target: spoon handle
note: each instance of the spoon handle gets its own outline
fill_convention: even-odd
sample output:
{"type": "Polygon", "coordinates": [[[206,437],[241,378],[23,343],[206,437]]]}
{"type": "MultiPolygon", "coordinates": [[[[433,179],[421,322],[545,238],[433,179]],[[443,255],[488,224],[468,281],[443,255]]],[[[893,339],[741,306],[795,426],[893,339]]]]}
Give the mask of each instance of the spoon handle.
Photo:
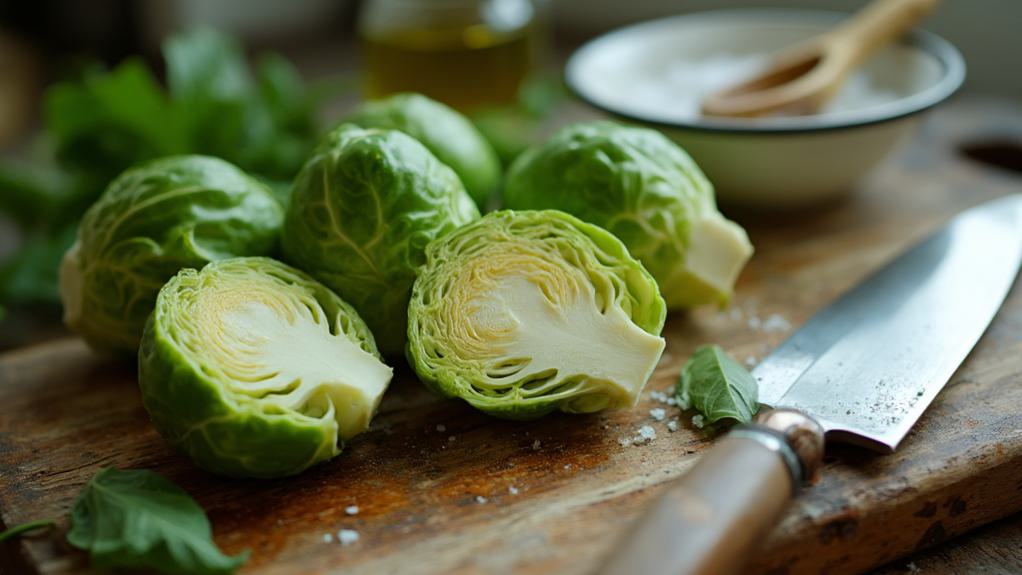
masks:
{"type": "Polygon", "coordinates": [[[832,40],[847,51],[849,67],[853,68],[863,61],[874,51],[907,31],[935,8],[939,0],[875,0],[831,33],[832,40]]]}

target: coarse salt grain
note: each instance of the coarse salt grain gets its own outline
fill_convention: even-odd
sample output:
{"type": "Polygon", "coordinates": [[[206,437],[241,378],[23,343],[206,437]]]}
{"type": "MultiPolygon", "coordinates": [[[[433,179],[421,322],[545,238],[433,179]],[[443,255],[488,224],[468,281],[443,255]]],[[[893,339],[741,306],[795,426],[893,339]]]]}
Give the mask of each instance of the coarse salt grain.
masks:
{"type": "Polygon", "coordinates": [[[626,447],[632,444],[632,439],[627,437],[621,437],[623,438],[619,438],[618,442],[621,446],[626,447]]]}
{"type": "Polygon", "coordinates": [[[441,432],[447,431],[446,430],[446,426],[442,424],[437,424],[436,427],[436,431],[441,432]]]}
{"type": "Polygon", "coordinates": [[[475,497],[475,501],[479,504],[486,504],[489,500],[485,497],[480,495],[475,497]]]}
{"type": "Polygon", "coordinates": [[[637,445],[639,444],[648,443],[656,438],[656,432],[654,428],[648,425],[644,425],[638,429],[637,435],[633,438],[633,443],[637,445]]]}
{"type": "Polygon", "coordinates": [[[540,449],[541,445],[541,441],[537,439],[533,442],[532,447],[533,450],[537,451],[540,449]]]}
{"type": "Polygon", "coordinates": [[[359,513],[359,507],[355,505],[352,505],[345,508],[345,513],[350,516],[355,515],[359,513]]]}
{"type": "Polygon", "coordinates": [[[666,394],[664,392],[656,391],[651,391],[651,398],[659,402],[665,402],[667,398],[666,394]]]}
{"type": "Polygon", "coordinates": [[[509,486],[508,490],[511,495],[517,495],[519,492],[518,488],[514,486],[509,486]]]}
{"type": "Polygon", "coordinates": [[[679,428],[679,423],[677,419],[672,419],[667,423],[667,427],[670,432],[676,432],[679,428]]]}
{"type": "Polygon", "coordinates": [[[352,545],[358,541],[360,537],[359,533],[357,531],[348,529],[340,529],[337,534],[337,538],[340,544],[344,546],[352,545]]]}
{"type": "Polygon", "coordinates": [[[327,533],[323,534],[323,540],[324,542],[329,543],[333,541],[333,535],[330,533],[327,533]]]}
{"type": "Polygon", "coordinates": [[[762,330],[767,332],[784,331],[789,331],[791,328],[791,324],[785,318],[780,315],[775,313],[768,316],[762,323],[762,330]]]}
{"type": "Polygon", "coordinates": [[[705,419],[703,415],[697,414],[692,417],[692,424],[697,428],[702,429],[705,424],[705,419]]]}
{"type": "Polygon", "coordinates": [[[448,441],[450,442],[454,442],[456,440],[456,436],[452,435],[448,437],[448,441]]]}
{"type": "Polygon", "coordinates": [[[663,421],[666,416],[666,411],[662,408],[654,408],[649,411],[649,415],[656,421],[663,421]]]}
{"type": "Polygon", "coordinates": [[[665,401],[665,403],[670,406],[674,406],[678,403],[675,397],[670,397],[665,401]]]}

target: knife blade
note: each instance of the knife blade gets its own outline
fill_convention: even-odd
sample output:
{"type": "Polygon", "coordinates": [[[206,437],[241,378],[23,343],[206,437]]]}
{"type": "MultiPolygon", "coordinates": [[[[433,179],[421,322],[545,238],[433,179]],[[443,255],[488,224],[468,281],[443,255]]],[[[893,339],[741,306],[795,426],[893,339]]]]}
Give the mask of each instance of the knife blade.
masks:
{"type": "Polygon", "coordinates": [[[886,453],[894,450],[972,349],[1004,301],[1022,263],[1022,195],[1013,195],[967,210],[822,310],[752,371],[760,386],[760,404],[772,407],[789,407],[812,415],[826,431],[828,440],[851,442],[886,453]]]}
{"type": "Polygon", "coordinates": [[[697,464],[653,503],[598,572],[612,575],[677,574],[725,574],[739,571],[747,553],[773,523],[800,485],[813,477],[822,464],[824,440],[846,441],[884,452],[893,451],[971,351],[1003,303],[1022,265],[1022,194],[1015,194],[968,209],[816,314],[752,372],[760,384],[760,403],[766,406],[753,424],[736,428],[703,454],[697,464]]]}

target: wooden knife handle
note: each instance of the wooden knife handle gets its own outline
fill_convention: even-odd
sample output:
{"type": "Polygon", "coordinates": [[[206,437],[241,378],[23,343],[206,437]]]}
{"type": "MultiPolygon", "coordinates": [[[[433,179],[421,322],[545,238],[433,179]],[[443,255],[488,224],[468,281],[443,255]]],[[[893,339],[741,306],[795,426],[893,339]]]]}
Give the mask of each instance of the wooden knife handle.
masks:
{"type": "Polygon", "coordinates": [[[670,487],[647,511],[598,572],[604,575],[719,575],[738,572],[748,559],[749,553],[773,525],[801,482],[815,472],[822,460],[823,430],[811,418],[793,410],[771,410],[757,418],[757,423],[734,430],[705,453],[691,470],[670,487]]]}

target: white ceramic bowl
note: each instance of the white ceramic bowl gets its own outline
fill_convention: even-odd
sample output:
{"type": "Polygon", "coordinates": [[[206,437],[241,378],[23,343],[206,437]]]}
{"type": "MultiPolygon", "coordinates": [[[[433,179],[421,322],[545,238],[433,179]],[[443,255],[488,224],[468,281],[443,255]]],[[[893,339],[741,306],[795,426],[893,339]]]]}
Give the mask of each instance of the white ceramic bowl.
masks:
{"type": "Polygon", "coordinates": [[[880,51],[849,79],[828,109],[810,116],[743,119],[700,117],[697,104],[706,93],[742,78],[770,53],[828,30],[848,15],[827,12],[757,9],[713,11],[654,20],[613,31],[586,44],[571,57],[566,68],[566,82],[581,100],[631,123],[659,128],[687,150],[714,183],[722,202],[749,206],[794,207],[818,202],[852,191],[855,182],[873,167],[918,123],[918,114],[951,96],[964,81],[965,65],[957,49],[934,34],[915,30],[902,41],[880,51]],[[720,63],[720,73],[705,68],[720,63]]]}

